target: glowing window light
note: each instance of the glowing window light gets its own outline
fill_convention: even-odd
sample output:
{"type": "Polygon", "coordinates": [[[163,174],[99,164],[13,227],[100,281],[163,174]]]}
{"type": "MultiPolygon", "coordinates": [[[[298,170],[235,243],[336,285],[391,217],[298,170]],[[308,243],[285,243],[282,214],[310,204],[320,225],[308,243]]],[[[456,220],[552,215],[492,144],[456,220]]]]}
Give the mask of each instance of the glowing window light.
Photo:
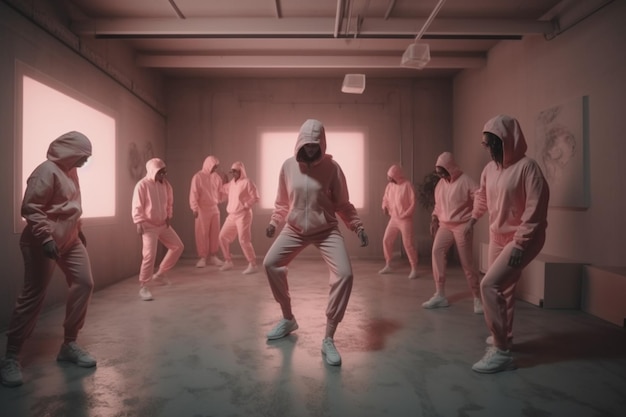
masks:
{"type": "Polygon", "coordinates": [[[92,143],[92,155],[87,163],[77,170],[81,187],[83,218],[110,217],[115,216],[116,199],[115,190],[116,166],[115,159],[116,123],[114,118],[27,76],[23,76],[22,97],[22,122],[21,197],[24,193],[28,176],[45,159],[50,142],[64,133],[71,131],[78,131],[86,135],[92,143]]]}
{"type": "MultiPolygon", "coordinates": [[[[327,146],[326,153],[332,155],[334,160],[341,166],[347,181],[351,202],[357,208],[362,208],[364,204],[364,155],[365,149],[363,132],[349,131],[332,131],[326,130],[327,146]]],[[[274,208],[280,168],[286,159],[293,156],[297,137],[297,131],[265,131],[260,134],[260,153],[261,157],[259,190],[261,198],[260,204],[262,208],[274,208]]]]}

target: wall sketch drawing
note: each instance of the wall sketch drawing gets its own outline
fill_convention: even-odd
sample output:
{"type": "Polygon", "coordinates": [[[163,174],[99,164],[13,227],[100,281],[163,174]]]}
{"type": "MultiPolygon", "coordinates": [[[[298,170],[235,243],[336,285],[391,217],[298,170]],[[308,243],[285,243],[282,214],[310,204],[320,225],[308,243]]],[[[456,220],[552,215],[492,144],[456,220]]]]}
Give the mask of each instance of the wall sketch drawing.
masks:
{"type": "Polygon", "coordinates": [[[146,172],[145,165],[148,160],[154,157],[153,147],[151,142],[144,143],[143,150],[140,150],[136,142],[131,142],[128,155],[128,169],[130,176],[133,180],[138,181],[145,176],[146,172]]]}
{"type": "Polygon", "coordinates": [[[578,208],[587,208],[589,204],[589,191],[587,176],[586,153],[586,97],[569,101],[542,111],[538,114],[536,122],[536,137],[535,158],[540,165],[548,182],[550,189],[550,206],[555,207],[578,208]]]}

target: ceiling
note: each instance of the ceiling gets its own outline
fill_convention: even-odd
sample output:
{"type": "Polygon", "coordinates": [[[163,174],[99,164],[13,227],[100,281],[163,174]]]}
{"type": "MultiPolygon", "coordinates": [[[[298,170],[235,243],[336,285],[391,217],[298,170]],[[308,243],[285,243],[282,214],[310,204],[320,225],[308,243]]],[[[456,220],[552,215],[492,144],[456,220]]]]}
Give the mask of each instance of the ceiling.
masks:
{"type": "Polygon", "coordinates": [[[574,22],[610,1],[592,0],[65,0],[66,13],[70,16],[70,29],[81,36],[129,44],[134,52],[138,66],[154,69],[171,76],[246,76],[265,77],[338,76],[347,73],[362,73],[369,77],[450,77],[464,69],[484,66],[488,50],[501,41],[515,42],[527,35],[540,35],[550,38],[574,22]],[[423,70],[401,66],[401,57],[407,47],[416,41],[429,44],[431,60],[423,70]]]}

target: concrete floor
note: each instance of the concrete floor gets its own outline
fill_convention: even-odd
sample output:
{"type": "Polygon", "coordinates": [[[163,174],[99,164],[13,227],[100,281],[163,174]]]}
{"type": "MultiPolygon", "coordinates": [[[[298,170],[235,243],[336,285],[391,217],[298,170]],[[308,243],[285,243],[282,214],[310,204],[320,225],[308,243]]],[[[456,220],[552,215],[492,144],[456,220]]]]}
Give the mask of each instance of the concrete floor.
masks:
{"type": "Polygon", "coordinates": [[[487,333],[483,317],[472,313],[472,299],[458,267],[451,270],[448,285],[451,308],[424,311],[420,305],[434,293],[429,266],[420,266],[420,279],[408,281],[408,266],[400,267],[397,274],[378,276],[381,262],[354,260],[355,281],[350,306],[334,340],[343,358],[343,367],[326,366],[319,349],[324,331],[328,273],[321,259],[296,259],[289,269],[294,311],[301,328],[285,339],[268,342],[264,335],[280,317],[280,309],[273,300],[264,273],[242,276],[243,261],[233,271],[219,272],[216,267],[194,268],[195,260],[186,259],[169,274],[173,285],[153,288],[154,302],[139,301],[136,276],[94,294],[80,342],[98,359],[98,368],[84,369],[54,361],[62,335],[63,306],[43,314],[25,350],[23,360],[25,385],[17,388],[0,387],[0,416],[90,417],[327,416],[625,416],[626,404],[626,331],[577,310],[545,310],[523,302],[517,304],[514,350],[519,370],[490,375],[475,374],[470,366],[483,355],[487,333]]]}

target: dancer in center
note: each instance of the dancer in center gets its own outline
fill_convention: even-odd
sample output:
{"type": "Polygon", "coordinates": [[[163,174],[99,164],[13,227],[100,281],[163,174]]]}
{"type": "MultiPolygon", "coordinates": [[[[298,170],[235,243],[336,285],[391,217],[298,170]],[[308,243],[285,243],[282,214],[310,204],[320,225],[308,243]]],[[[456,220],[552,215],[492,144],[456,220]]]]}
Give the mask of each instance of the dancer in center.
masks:
{"type": "Polygon", "coordinates": [[[287,277],[287,265],[308,245],[315,245],[319,250],[330,271],[330,292],[326,311],[327,323],[321,351],[327,363],[336,366],[341,365],[341,357],[334,343],[334,336],[338,325],[342,320],[351,294],[353,275],[351,263],[338,223],[337,214],[351,231],[357,232],[362,247],[368,246],[368,237],[354,206],[350,202],[345,176],[340,166],[326,152],[326,140],[324,126],[319,120],[309,119],[301,127],[296,143],[294,155],[284,162],[280,171],[278,188],[274,211],[266,231],[267,237],[273,237],[278,226],[286,223],[265,257],[264,265],[274,298],[280,304],[283,318],[267,335],[269,340],[283,338],[299,327],[292,310],[287,277]]]}

